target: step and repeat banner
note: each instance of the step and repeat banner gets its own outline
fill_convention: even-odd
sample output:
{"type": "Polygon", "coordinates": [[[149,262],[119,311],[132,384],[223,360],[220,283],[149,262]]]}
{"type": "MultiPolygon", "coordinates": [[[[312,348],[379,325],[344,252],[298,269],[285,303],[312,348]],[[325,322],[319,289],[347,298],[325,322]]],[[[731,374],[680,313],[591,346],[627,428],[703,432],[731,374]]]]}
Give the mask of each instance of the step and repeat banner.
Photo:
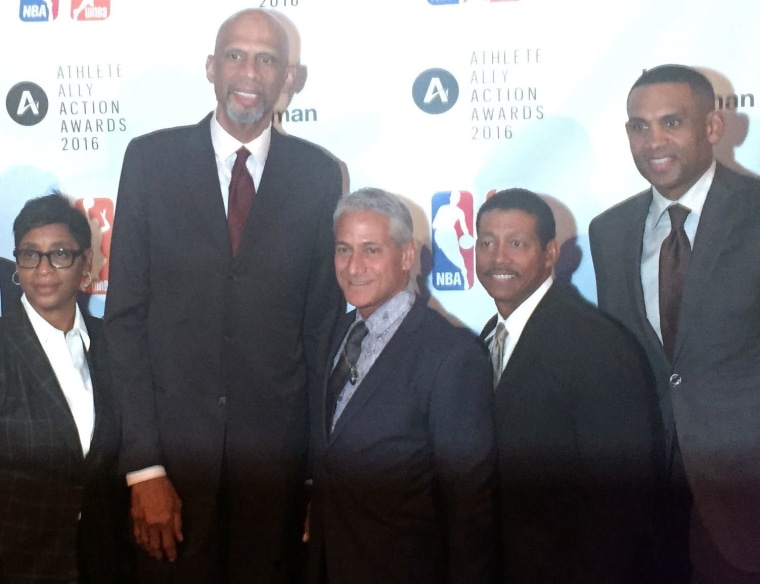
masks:
{"type": "Polygon", "coordinates": [[[647,186],[632,164],[624,128],[626,93],[643,69],[669,62],[696,66],[712,80],[728,129],[715,155],[733,169],[760,174],[760,36],[755,31],[760,4],[749,0],[346,0],[275,0],[190,2],[176,0],[5,0],[0,9],[1,86],[7,110],[0,115],[0,257],[13,257],[12,221],[25,201],[56,188],[68,194],[87,215],[93,230],[95,251],[91,311],[101,315],[107,292],[110,236],[123,153],[131,137],[165,127],[195,123],[215,107],[213,88],[205,77],[205,59],[212,50],[218,27],[227,16],[242,8],[259,7],[276,11],[291,36],[291,61],[298,64],[297,93],[281,98],[283,130],[323,145],[345,164],[348,191],[371,185],[400,194],[411,208],[421,249],[418,283],[431,304],[456,321],[477,330],[496,309],[474,275],[474,216],[490,191],[522,186],[545,196],[555,212],[562,252],[556,276],[572,281],[592,302],[596,296],[587,235],[589,221],[601,211],[647,186]]]}

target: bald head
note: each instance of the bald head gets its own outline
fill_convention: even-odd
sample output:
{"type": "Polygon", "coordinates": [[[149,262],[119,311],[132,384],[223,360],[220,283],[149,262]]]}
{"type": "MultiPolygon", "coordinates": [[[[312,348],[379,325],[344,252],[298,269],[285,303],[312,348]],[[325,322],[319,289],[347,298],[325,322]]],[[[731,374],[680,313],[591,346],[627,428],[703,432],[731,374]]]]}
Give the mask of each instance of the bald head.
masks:
{"type": "Polygon", "coordinates": [[[254,28],[271,27],[273,34],[278,37],[275,41],[281,54],[286,56],[286,61],[289,57],[289,41],[287,32],[283,26],[280,19],[273,13],[262,9],[245,9],[237,12],[228,17],[221,25],[217,34],[215,46],[215,54],[220,51],[227,41],[227,36],[233,32],[236,27],[250,27],[254,28]]]}
{"type": "Polygon", "coordinates": [[[256,9],[246,9],[233,14],[221,26],[217,35],[214,53],[207,58],[206,67],[207,78],[214,85],[217,102],[216,118],[225,130],[243,143],[249,142],[259,136],[269,125],[275,105],[282,91],[287,91],[293,82],[292,67],[288,66],[289,50],[287,33],[277,18],[267,11],[256,9]]]}

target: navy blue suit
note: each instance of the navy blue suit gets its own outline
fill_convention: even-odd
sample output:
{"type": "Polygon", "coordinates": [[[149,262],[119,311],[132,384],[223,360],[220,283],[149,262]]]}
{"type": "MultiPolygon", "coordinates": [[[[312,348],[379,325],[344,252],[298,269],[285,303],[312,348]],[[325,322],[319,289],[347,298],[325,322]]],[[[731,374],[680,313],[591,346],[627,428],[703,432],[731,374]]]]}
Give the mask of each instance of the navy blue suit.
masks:
{"type": "MultiPolygon", "coordinates": [[[[318,582],[323,570],[330,584],[397,584],[474,583],[494,581],[498,540],[495,505],[495,450],[492,419],[492,381],[487,353],[470,331],[455,328],[418,298],[344,409],[328,438],[325,428],[325,393],[315,394],[312,400],[312,430],[314,449],[314,494],[311,506],[311,582],[318,582]]],[[[333,346],[334,355],[356,314],[352,311],[339,323],[333,346]]]]}

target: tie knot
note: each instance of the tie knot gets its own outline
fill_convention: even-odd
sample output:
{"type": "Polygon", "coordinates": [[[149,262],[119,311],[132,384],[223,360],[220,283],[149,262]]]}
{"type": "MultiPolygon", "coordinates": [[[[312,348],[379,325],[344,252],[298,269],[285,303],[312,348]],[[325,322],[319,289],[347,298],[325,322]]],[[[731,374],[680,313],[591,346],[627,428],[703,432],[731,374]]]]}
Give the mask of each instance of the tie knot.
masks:
{"type": "Polygon", "coordinates": [[[497,326],[494,335],[494,342],[499,343],[503,343],[507,336],[507,330],[505,324],[501,321],[497,326]]]}
{"type": "Polygon", "coordinates": [[[248,158],[251,154],[249,150],[244,146],[243,146],[236,151],[236,155],[235,165],[246,164],[248,158]]]}
{"type": "Polygon", "coordinates": [[[368,333],[368,329],[365,321],[362,320],[356,323],[351,330],[348,335],[346,343],[347,348],[352,347],[360,346],[364,338],[368,333]]]}
{"type": "Polygon", "coordinates": [[[672,229],[682,229],[687,217],[690,213],[690,209],[687,208],[679,204],[674,204],[668,208],[668,212],[670,216],[671,224],[672,229]]]}

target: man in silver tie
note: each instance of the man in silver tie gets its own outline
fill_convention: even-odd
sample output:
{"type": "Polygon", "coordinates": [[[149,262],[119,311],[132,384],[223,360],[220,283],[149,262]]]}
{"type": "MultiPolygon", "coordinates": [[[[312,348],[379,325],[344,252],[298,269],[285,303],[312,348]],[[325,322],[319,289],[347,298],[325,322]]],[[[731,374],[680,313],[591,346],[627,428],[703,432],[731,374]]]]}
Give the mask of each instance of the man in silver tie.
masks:
{"type": "Polygon", "coordinates": [[[495,375],[495,421],[499,455],[500,505],[505,583],[650,583],[653,576],[654,527],[652,522],[656,483],[662,464],[662,434],[652,374],[643,351],[630,334],[585,301],[574,288],[553,281],[552,271],[559,254],[554,217],[547,203],[529,190],[514,189],[497,192],[482,205],[477,215],[476,270],[478,279],[495,302],[498,312],[485,327],[481,336],[491,349],[495,375]]]}

